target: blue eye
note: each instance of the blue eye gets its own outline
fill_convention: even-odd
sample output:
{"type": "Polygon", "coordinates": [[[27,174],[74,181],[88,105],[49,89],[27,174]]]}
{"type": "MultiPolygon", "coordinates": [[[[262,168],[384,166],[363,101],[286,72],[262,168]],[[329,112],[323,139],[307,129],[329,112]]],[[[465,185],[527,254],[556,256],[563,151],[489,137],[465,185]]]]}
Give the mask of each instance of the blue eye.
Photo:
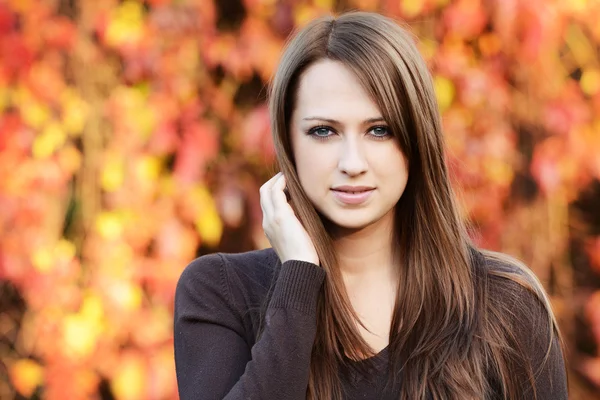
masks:
{"type": "Polygon", "coordinates": [[[328,136],[330,132],[331,131],[327,128],[319,128],[314,131],[314,133],[318,136],[328,136]]]}
{"type": "Polygon", "coordinates": [[[371,129],[372,135],[378,138],[383,138],[389,135],[389,132],[387,127],[383,126],[376,126],[371,129]]]}
{"type": "Polygon", "coordinates": [[[318,138],[326,138],[332,135],[333,133],[331,128],[327,126],[318,126],[309,130],[307,133],[318,138]]]}

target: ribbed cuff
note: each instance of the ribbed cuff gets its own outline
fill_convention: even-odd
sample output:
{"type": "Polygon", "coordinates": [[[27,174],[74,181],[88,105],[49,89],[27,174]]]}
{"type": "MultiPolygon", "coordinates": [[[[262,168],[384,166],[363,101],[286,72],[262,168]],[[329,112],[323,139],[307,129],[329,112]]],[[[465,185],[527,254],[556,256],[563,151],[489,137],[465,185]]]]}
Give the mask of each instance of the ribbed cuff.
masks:
{"type": "Polygon", "coordinates": [[[316,311],[316,307],[319,291],[323,283],[326,273],[322,268],[309,262],[294,260],[290,260],[283,263],[279,276],[274,289],[269,308],[292,308],[307,314],[314,314],[316,311]]]}

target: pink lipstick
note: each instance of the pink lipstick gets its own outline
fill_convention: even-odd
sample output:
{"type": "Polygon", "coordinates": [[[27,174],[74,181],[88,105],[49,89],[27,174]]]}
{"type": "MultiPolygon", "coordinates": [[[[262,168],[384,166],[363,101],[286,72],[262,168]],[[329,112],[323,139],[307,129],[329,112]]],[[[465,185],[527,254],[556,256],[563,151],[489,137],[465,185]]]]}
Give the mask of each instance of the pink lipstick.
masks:
{"type": "Polygon", "coordinates": [[[339,186],[331,189],[336,199],[345,204],[352,205],[356,205],[364,203],[371,195],[374,192],[375,188],[366,186],[339,186]]]}

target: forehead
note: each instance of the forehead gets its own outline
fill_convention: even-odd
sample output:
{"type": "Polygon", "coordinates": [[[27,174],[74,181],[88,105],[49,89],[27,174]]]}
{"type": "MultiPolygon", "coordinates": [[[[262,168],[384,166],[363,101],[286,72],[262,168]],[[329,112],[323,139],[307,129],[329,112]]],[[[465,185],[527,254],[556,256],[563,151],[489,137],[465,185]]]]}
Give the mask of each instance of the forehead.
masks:
{"type": "Polygon", "coordinates": [[[363,88],[358,78],[349,68],[340,62],[329,60],[322,60],[308,67],[301,76],[298,85],[294,113],[296,119],[311,116],[320,116],[345,121],[361,120],[382,116],[377,105],[363,88]]]}

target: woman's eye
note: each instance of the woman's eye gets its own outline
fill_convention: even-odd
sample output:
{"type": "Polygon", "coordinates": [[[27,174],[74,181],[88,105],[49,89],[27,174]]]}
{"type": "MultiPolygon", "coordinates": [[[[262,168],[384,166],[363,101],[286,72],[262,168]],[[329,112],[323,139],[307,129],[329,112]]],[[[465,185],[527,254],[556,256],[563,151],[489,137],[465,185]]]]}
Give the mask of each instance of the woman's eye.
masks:
{"type": "Polygon", "coordinates": [[[389,133],[388,128],[383,126],[377,126],[379,127],[374,127],[371,131],[374,136],[379,137],[384,137],[388,135],[389,133]]]}
{"type": "Polygon", "coordinates": [[[330,136],[331,132],[331,131],[329,128],[325,127],[318,127],[311,130],[311,134],[312,134],[319,137],[325,137],[330,136]]]}

